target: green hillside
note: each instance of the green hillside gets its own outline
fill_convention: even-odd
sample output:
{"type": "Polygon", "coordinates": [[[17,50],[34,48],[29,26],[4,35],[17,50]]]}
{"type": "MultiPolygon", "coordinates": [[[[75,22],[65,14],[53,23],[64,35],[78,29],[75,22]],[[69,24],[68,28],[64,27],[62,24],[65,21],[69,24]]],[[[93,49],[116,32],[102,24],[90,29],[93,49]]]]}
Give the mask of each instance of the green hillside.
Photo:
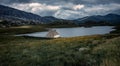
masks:
{"type": "Polygon", "coordinates": [[[14,28],[15,29],[17,33],[21,33],[20,31],[22,30],[26,30],[22,32],[22,33],[25,32],[25,33],[29,31],[31,29],[41,29],[43,32],[43,29],[37,26],[36,28],[27,27],[23,27],[24,26],[20,27],[3,29],[0,29],[1,33],[0,38],[0,66],[119,66],[120,64],[120,49],[119,51],[120,45],[120,36],[119,29],[118,29],[110,34],[102,35],[85,36],[79,37],[66,38],[50,39],[33,38],[25,37],[20,37],[12,36],[13,34],[17,34],[14,32],[14,28]],[[17,29],[21,29],[17,31],[17,29]],[[7,31],[8,29],[9,31],[9,32],[7,31]]]}

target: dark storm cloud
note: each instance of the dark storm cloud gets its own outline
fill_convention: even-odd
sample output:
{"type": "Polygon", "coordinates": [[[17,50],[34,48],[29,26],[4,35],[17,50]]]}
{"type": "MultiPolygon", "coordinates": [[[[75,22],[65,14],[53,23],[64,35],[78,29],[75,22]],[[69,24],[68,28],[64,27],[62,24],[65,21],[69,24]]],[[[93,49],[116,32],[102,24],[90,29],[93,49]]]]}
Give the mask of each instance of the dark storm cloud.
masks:
{"type": "Polygon", "coordinates": [[[58,4],[71,2],[75,4],[92,4],[90,5],[95,4],[102,4],[115,3],[120,3],[120,0],[1,0],[0,3],[6,4],[15,3],[25,3],[36,2],[43,3],[52,4],[56,4],[57,3],[58,4]]]}
{"type": "Polygon", "coordinates": [[[32,0],[0,0],[0,3],[2,4],[6,4],[19,3],[28,3],[32,0]]]}

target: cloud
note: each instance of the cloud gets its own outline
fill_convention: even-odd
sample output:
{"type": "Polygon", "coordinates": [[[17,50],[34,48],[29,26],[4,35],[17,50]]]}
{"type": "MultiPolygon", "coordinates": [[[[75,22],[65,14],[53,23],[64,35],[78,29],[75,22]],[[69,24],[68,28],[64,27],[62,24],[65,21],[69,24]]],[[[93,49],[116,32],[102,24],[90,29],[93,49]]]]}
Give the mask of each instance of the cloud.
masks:
{"type": "Polygon", "coordinates": [[[39,15],[42,16],[54,16],[58,18],[67,19],[74,19],[83,17],[87,16],[96,15],[102,15],[110,13],[115,13],[120,14],[120,0],[1,0],[0,4],[8,5],[8,6],[21,10],[34,13],[39,15]]]}
{"type": "Polygon", "coordinates": [[[16,4],[16,3],[9,6],[13,7],[17,9],[24,10],[28,11],[27,10],[31,9],[31,13],[32,12],[39,10],[56,10],[60,9],[60,6],[55,6],[49,5],[38,3],[33,3],[21,4],[16,4]]]}
{"type": "Polygon", "coordinates": [[[120,0],[1,0],[0,3],[5,4],[19,3],[37,3],[35,2],[40,3],[51,4],[52,5],[57,3],[61,4],[64,3],[68,3],[71,2],[69,3],[80,4],[86,4],[87,6],[87,4],[91,5],[98,4],[103,4],[116,3],[120,3],[120,0]]]}
{"type": "MultiPolygon", "coordinates": [[[[15,4],[17,3],[10,5],[11,7],[21,10],[28,12],[30,12],[41,15],[42,16],[48,16],[47,13],[50,14],[56,11],[60,9],[60,6],[56,6],[44,4],[38,3],[28,3],[22,4],[24,3],[20,4],[15,4]]],[[[52,15],[50,15],[50,16],[51,16],[52,15]]]]}
{"type": "Polygon", "coordinates": [[[20,3],[29,3],[33,1],[34,0],[1,0],[0,3],[1,4],[7,4],[20,3]]]}
{"type": "MultiPolygon", "coordinates": [[[[83,5],[78,4],[78,5],[71,3],[66,4],[62,5],[50,5],[39,3],[25,3],[19,4],[13,3],[15,4],[10,5],[11,7],[25,11],[30,12],[37,14],[39,14],[41,16],[53,16],[58,12],[62,10],[66,12],[67,14],[67,12],[72,13],[74,12],[75,13],[74,11],[77,10],[79,10],[83,8],[85,6],[83,5]]],[[[59,12],[61,13],[63,12],[59,12]]],[[[61,15],[62,15],[63,14],[61,14],[61,15]]]]}
{"type": "Polygon", "coordinates": [[[105,5],[102,4],[94,6],[95,5],[91,6],[85,6],[78,10],[63,10],[56,12],[54,16],[58,18],[67,19],[72,19],[81,18],[86,16],[97,15],[103,15],[111,13],[115,13],[120,14],[120,4],[117,4],[114,3],[110,4],[103,4],[105,5]]]}
{"type": "Polygon", "coordinates": [[[85,6],[81,4],[78,4],[68,3],[66,4],[67,3],[60,5],[61,7],[61,9],[70,10],[79,10],[83,8],[85,6]]]}
{"type": "Polygon", "coordinates": [[[81,0],[84,2],[94,3],[98,1],[96,0],[81,0]]]}
{"type": "Polygon", "coordinates": [[[111,13],[113,11],[120,9],[120,4],[117,4],[113,3],[111,4],[104,4],[103,6],[103,4],[95,6],[88,7],[84,8],[84,11],[90,15],[98,15],[111,13]]]}
{"type": "Polygon", "coordinates": [[[88,15],[82,12],[77,11],[65,10],[61,10],[57,11],[54,15],[55,17],[65,19],[71,19],[69,20],[80,18],[84,16],[88,16],[88,15]]]}
{"type": "Polygon", "coordinates": [[[83,8],[85,6],[83,5],[79,5],[81,4],[74,6],[73,9],[75,10],[79,10],[83,8]]]}

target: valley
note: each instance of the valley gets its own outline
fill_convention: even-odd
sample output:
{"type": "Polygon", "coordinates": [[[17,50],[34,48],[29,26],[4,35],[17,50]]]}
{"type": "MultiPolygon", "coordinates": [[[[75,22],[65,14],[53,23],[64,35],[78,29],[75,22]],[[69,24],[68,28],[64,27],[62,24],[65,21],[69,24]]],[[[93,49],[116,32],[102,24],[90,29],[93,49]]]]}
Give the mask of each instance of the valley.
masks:
{"type": "Polygon", "coordinates": [[[119,26],[116,26],[115,29],[117,29],[109,34],[103,35],[96,35],[77,37],[66,38],[48,39],[37,38],[27,37],[22,37],[12,36],[15,34],[26,33],[40,31],[47,31],[43,28],[45,27],[37,26],[23,26],[19,27],[3,28],[0,29],[0,65],[3,66],[7,65],[14,66],[19,66],[17,65],[24,66],[30,66],[34,65],[47,66],[54,66],[52,65],[58,66],[56,65],[65,66],[67,65],[72,66],[76,66],[74,65],[83,66],[104,66],[108,65],[117,66],[119,65],[120,59],[119,61],[120,53],[119,49],[120,47],[120,35],[119,26]]]}
{"type": "MultiPolygon", "coordinates": [[[[24,11],[9,7],[9,6],[0,5],[0,66],[119,66],[120,64],[120,37],[120,15],[118,14],[109,13],[105,15],[93,15],[80,18],[71,20],[66,19],[62,19],[51,16],[45,16],[43,17],[39,15],[33,14],[34,13],[24,11]],[[75,33],[75,34],[73,34],[78,36],[66,37],[62,37],[54,39],[49,39],[38,37],[19,36],[15,36],[15,35],[22,34],[27,34],[37,32],[41,32],[48,31],[49,28],[55,29],[54,28],[58,29],[67,28],[65,31],[60,31],[68,33],[66,35],[75,33]],[[110,29],[107,33],[99,34],[103,32],[98,32],[102,29],[105,31],[109,30],[104,26],[114,26],[114,27],[110,29]],[[82,28],[83,30],[83,34],[88,33],[87,35],[82,35],[82,36],[76,34],[77,33],[74,31],[78,31],[82,29],[75,29],[77,28],[82,28]],[[103,28],[99,28],[95,30],[90,30],[90,28],[94,28],[99,26],[102,26],[103,28]],[[95,32],[94,31],[98,33],[96,34],[88,34],[93,32],[95,32]],[[70,30],[67,29],[70,28],[70,30]],[[114,29],[116,30],[112,30],[112,29],[114,29]]],[[[73,9],[77,10],[80,5],[73,8],[72,8],[72,13],[70,14],[74,14],[73,9]]],[[[66,11],[71,10],[71,9],[66,7],[63,9],[69,9],[66,11]]],[[[52,9],[53,6],[46,7],[52,9]]],[[[37,3],[32,3],[32,7],[33,5],[37,3]]],[[[37,5],[39,5],[38,2],[37,5]]],[[[45,3],[44,6],[46,6],[45,3]]],[[[68,15],[69,17],[69,12],[68,15]]]]}

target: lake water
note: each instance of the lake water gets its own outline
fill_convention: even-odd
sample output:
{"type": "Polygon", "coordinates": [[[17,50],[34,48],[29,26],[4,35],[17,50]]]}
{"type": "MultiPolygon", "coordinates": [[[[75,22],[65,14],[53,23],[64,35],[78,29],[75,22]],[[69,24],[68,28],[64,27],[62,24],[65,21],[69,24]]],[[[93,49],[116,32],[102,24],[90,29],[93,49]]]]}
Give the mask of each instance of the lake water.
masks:
{"type": "MultiPolygon", "coordinates": [[[[92,35],[101,34],[105,34],[109,33],[114,30],[116,29],[111,29],[115,26],[95,26],[93,27],[87,27],[89,28],[82,27],[68,28],[52,28],[54,29],[59,33],[61,37],[72,37],[81,36],[92,35]]],[[[47,31],[45,32],[38,32],[26,34],[21,34],[16,36],[25,36],[38,37],[46,37],[46,34],[49,32],[47,31]]]]}

